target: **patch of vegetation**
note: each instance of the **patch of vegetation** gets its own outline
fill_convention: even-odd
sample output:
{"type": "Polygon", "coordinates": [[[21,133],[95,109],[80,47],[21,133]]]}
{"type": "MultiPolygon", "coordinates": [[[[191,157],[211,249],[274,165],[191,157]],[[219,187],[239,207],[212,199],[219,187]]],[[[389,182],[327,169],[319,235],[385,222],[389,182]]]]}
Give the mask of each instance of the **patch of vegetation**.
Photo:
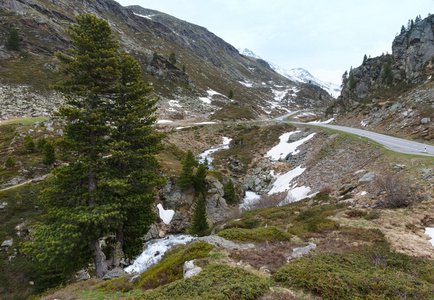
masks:
{"type": "Polygon", "coordinates": [[[240,120],[251,120],[255,119],[255,115],[252,112],[252,107],[245,105],[229,103],[216,112],[212,115],[211,116],[211,120],[233,121],[240,120]]]}
{"type": "Polygon", "coordinates": [[[190,278],[179,280],[170,284],[160,287],[144,295],[143,299],[166,299],[170,300],[177,299],[210,299],[214,300],[219,299],[256,299],[261,296],[269,290],[269,285],[265,279],[250,273],[242,269],[229,267],[224,265],[213,265],[206,268],[196,276],[190,278]]]}
{"type": "Polygon", "coordinates": [[[273,275],[274,280],[286,286],[293,286],[305,289],[317,294],[325,299],[434,299],[434,262],[408,256],[404,254],[394,252],[378,247],[373,249],[352,250],[341,253],[321,253],[304,257],[284,266],[273,275]]]}
{"type": "Polygon", "coordinates": [[[214,163],[220,167],[225,168],[232,162],[236,162],[237,169],[232,169],[231,171],[239,173],[245,173],[252,160],[258,153],[258,151],[252,151],[252,149],[269,149],[278,143],[280,134],[291,131],[295,129],[292,125],[285,123],[269,126],[261,127],[253,125],[254,126],[239,125],[235,128],[238,132],[231,142],[229,149],[219,151],[214,154],[214,163]]]}
{"type": "Polygon", "coordinates": [[[28,184],[16,188],[3,191],[0,192],[0,203],[6,202],[7,204],[4,208],[0,210],[0,242],[11,239],[13,239],[13,245],[6,251],[0,251],[0,279],[1,285],[3,289],[1,293],[6,297],[9,295],[23,296],[23,298],[31,292],[32,287],[28,284],[30,280],[35,280],[36,266],[32,261],[20,254],[21,248],[21,243],[25,241],[28,236],[28,228],[37,221],[41,219],[41,213],[37,206],[38,204],[37,198],[42,184],[28,184]],[[16,228],[22,228],[19,232],[16,228]],[[15,256],[9,260],[10,256],[15,256]],[[18,250],[18,254],[14,253],[18,250]]]}
{"type": "Polygon", "coordinates": [[[37,122],[41,122],[48,119],[49,118],[39,117],[30,117],[28,118],[21,118],[8,121],[2,121],[0,124],[1,125],[22,124],[25,125],[33,125],[37,123],[37,122]]]}
{"type": "Polygon", "coordinates": [[[269,226],[265,228],[246,229],[244,228],[232,228],[224,229],[216,234],[222,237],[231,240],[246,241],[258,242],[271,241],[290,241],[292,235],[276,227],[273,226],[269,226]]]}
{"type": "Polygon", "coordinates": [[[205,258],[214,247],[204,242],[199,242],[191,244],[179,246],[165,254],[161,262],[141,274],[141,278],[139,284],[142,288],[147,289],[155,288],[161,285],[164,285],[182,278],[183,276],[183,266],[185,262],[194,259],[205,258]]]}

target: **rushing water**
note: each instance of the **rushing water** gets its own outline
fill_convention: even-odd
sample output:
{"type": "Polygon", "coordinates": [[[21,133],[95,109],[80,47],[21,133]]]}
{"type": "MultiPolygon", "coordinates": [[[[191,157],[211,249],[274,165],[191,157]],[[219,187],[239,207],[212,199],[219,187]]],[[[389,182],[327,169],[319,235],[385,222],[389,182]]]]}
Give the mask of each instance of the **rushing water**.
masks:
{"type": "Polygon", "coordinates": [[[233,139],[227,137],[223,137],[223,142],[222,144],[208,150],[196,156],[198,157],[199,163],[203,163],[205,162],[205,158],[208,162],[209,168],[212,169],[213,169],[211,164],[213,160],[213,159],[210,155],[220,150],[226,149],[230,149],[229,148],[230,141],[233,139]]]}
{"type": "Polygon", "coordinates": [[[161,261],[162,258],[166,251],[167,251],[176,245],[185,244],[195,239],[193,236],[187,235],[169,235],[164,238],[160,239],[156,239],[146,242],[147,247],[144,252],[138,256],[133,264],[129,266],[124,269],[127,273],[141,273],[145,271],[154,265],[161,261]]]}

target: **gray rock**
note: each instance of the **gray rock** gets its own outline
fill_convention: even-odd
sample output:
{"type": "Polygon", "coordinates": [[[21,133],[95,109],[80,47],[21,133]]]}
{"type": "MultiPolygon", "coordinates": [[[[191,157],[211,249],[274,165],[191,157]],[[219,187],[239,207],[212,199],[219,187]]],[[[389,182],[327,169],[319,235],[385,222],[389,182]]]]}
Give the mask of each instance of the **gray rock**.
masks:
{"type": "Polygon", "coordinates": [[[377,177],[377,174],[372,172],[368,173],[366,173],[363,177],[359,179],[358,183],[362,185],[364,184],[373,182],[377,177]]]}
{"type": "Polygon", "coordinates": [[[75,276],[76,277],[76,281],[78,281],[87,280],[91,278],[91,277],[88,272],[84,270],[81,270],[77,272],[75,276]]]}
{"type": "Polygon", "coordinates": [[[203,241],[214,246],[219,248],[232,249],[238,249],[243,250],[250,249],[255,247],[254,244],[250,243],[246,244],[239,244],[215,235],[210,235],[212,236],[199,237],[201,238],[196,239],[196,241],[203,241]]]}
{"type": "Polygon", "coordinates": [[[7,202],[2,202],[0,205],[0,209],[1,209],[5,208],[8,204],[7,202]]]}
{"type": "Polygon", "coordinates": [[[7,240],[3,241],[3,242],[0,247],[11,247],[13,244],[13,239],[9,239],[11,240],[7,240]]]}
{"type": "Polygon", "coordinates": [[[185,262],[183,268],[183,278],[189,278],[198,274],[202,271],[202,268],[194,264],[194,260],[190,260],[185,262]]]}
{"type": "Polygon", "coordinates": [[[126,274],[126,272],[122,269],[123,268],[117,267],[112,270],[111,270],[103,276],[103,280],[108,280],[118,278],[126,274]]]}
{"type": "Polygon", "coordinates": [[[353,190],[356,187],[353,185],[345,185],[341,187],[338,191],[341,196],[346,194],[353,190]]]}
{"type": "Polygon", "coordinates": [[[314,249],[317,247],[316,244],[312,243],[309,242],[308,246],[296,248],[293,249],[293,253],[291,255],[288,259],[288,263],[289,261],[289,260],[298,258],[304,256],[308,254],[314,249]]]}
{"type": "Polygon", "coordinates": [[[254,186],[255,178],[247,176],[245,177],[244,178],[244,185],[246,186],[247,190],[253,190],[254,188],[254,186]]]}
{"type": "Polygon", "coordinates": [[[57,129],[59,130],[56,130],[57,135],[62,136],[64,135],[64,133],[62,129],[57,129]]]}
{"type": "Polygon", "coordinates": [[[430,118],[424,118],[421,120],[421,124],[424,125],[428,125],[431,120],[430,118]]]}

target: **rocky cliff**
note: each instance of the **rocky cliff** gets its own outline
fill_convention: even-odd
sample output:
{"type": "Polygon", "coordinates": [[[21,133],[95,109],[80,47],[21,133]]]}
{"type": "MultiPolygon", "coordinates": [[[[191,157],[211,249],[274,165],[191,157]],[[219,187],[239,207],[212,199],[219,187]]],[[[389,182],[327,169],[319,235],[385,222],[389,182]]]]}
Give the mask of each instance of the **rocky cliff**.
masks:
{"type": "Polygon", "coordinates": [[[75,15],[83,13],[92,13],[108,21],[124,50],[132,54],[140,63],[144,72],[144,80],[154,85],[154,93],[161,98],[159,113],[162,118],[175,119],[207,115],[221,108],[232,101],[227,97],[230,90],[234,93],[233,101],[249,108],[255,118],[282,113],[289,109],[303,108],[307,107],[321,109],[328,106],[332,99],[324,90],[311,85],[294,82],[276,73],[264,61],[241,55],[235,48],[204,28],[175,18],[163,13],[136,6],[123,7],[113,0],[58,1],[38,0],[2,0],[0,7],[0,58],[2,62],[0,80],[3,85],[26,85],[35,90],[47,90],[49,85],[58,80],[57,75],[53,73],[57,63],[53,58],[54,51],[63,51],[72,46],[65,30],[75,19],[75,15]],[[10,51],[6,45],[10,28],[16,28],[20,36],[21,51],[10,51]],[[173,52],[177,63],[171,63],[167,60],[173,52]]]}
{"type": "Polygon", "coordinates": [[[373,58],[366,59],[360,67],[351,70],[346,79],[340,96],[328,110],[329,114],[333,112],[338,114],[337,121],[342,124],[363,127],[385,132],[392,132],[405,136],[427,140],[433,140],[434,134],[433,118],[434,114],[434,102],[432,97],[434,86],[432,78],[434,71],[433,67],[434,47],[434,15],[416,23],[413,27],[402,31],[394,40],[392,46],[392,53],[373,58]]]}

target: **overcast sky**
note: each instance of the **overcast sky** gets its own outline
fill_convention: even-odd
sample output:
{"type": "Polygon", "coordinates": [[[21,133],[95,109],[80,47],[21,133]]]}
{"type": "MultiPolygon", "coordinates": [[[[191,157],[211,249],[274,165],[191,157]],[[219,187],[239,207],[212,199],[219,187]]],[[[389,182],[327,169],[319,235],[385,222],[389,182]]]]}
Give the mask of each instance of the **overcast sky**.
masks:
{"type": "Polygon", "coordinates": [[[406,26],[409,19],[414,19],[419,14],[423,19],[430,13],[434,14],[434,0],[428,0],[283,0],[115,0],[123,6],[136,5],[166,13],[175,17],[206,28],[237,48],[248,48],[263,58],[287,69],[299,67],[306,69],[319,79],[340,84],[342,74],[352,66],[356,67],[360,65],[365,54],[375,57],[387,52],[391,54],[391,45],[395,36],[400,30],[402,25],[406,26]]]}

